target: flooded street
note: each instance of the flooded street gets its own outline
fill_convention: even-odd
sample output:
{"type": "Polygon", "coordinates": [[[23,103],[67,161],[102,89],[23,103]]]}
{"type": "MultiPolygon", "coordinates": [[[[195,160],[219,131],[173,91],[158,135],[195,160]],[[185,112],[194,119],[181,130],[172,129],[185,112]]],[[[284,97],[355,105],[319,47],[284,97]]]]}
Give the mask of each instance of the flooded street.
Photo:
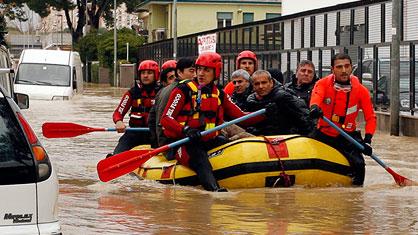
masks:
{"type": "MultiPolygon", "coordinates": [[[[41,132],[41,125],[45,122],[71,122],[93,127],[113,127],[112,114],[125,89],[88,85],[83,96],[77,96],[73,100],[53,102],[31,100],[29,109],[23,112],[44,145],[58,173],[60,184],[59,207],[59,217],[63,234],[265,234],[418,234],[418,186],[399,188],[389,173],[370,158],[366,157],[367,168],[365,186],[361,188],[266,188],[233,190],[227,193],[210,193],[191,187],[164,185],[148,181],[141,181],[132,176],[127,175],[107,183],[100,182],[97,175],[96,164],[113,150],[120,135],[115,132],[96,132],[65,139],[46,139],[41,132]]],[[[393,137],[383,133],[377,133],[373,140],[373,146],[376,154],[398,173],[418,182],[418,138],[402,137],[393,137]]]]}

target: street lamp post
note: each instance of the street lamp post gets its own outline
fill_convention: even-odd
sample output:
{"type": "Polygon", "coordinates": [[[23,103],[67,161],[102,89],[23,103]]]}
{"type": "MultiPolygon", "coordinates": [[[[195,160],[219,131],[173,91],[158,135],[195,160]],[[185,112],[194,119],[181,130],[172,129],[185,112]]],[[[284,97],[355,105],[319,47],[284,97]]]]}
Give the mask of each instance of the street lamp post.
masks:
{"type": "Polygon", "coordinates": [[[173,45],[173,59],[176,60],[177,56],[177,0],[173,0],[172,18],[172,27],[173,45]]]}
{"type": "Polygon", "coordinates": [[[118,86],[117,75],[117,30],[116,26],[117,20],[117,11],[116,13],[117,7],[116,3],[117,4],[116,0],[114,0],[114,75],[114,85],[117,86],[118,86]]]}
{"type": "MultiPolygon", "coordinates": [[[[58,31],[57,26],[57,24],[54,20],[54,24],[51,26],[53,26],[52,30],[52,34],[51,38],[52,44],[56,44],[58,40],[57,37],[57,35],[56,31],[58,31]]],[[[29,49],[29,44],[28,47],[29,49]]]]}

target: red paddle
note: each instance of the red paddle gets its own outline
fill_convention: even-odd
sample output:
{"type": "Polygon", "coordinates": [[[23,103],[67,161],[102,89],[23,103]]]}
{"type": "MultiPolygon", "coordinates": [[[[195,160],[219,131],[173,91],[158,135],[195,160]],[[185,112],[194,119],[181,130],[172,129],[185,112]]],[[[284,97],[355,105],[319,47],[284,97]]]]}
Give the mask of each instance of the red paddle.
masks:
{"type": "MultiPolygon", "coordinates": [[[[99,131],[116,131],[116,129],[114,128],[97,128],[85,126],[73,123],[59,122],[47,122],[42,125],[42,131],[44,136],[48,138],[68,138],[77,136],[92,132],[99,131]]],[[[149,128],[126,128],[126,131],[149,131],[149,128]]]]}
{"type": "MultiPolygon", "coordinates": [[[[411,186],[418,185],[418,183],[411,180],[399,174],[392,170],[389,166],[385,164],[386,163],[373,153],[370,157],[374,160],[381,166],[390,174],[391,174],[395,181],[399,186],[411,186]]],[[[349,135],[343,130],[336,125],[326,117],[322,117],[325,122],[326,122],[336,130],[344,137],[358,148],[358,149],[362,150],[365,148],[359,142],[349,135]]]]}
{"type": "Polygon", "coordinates": [[[97,167],[99,178],[102,182],[106,182],[133,171],[149,159],[160,152],[155,151],[160,149],[158,148],[154,150],[151,149],[131,150],[120,153],[107,158],[100,161],[97,167]]]}

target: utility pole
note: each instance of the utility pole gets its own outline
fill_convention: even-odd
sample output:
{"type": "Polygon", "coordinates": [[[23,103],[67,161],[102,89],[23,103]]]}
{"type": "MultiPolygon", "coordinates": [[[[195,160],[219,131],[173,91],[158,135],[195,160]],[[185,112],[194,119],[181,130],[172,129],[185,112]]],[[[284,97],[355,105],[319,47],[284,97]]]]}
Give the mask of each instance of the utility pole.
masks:
{"type": "MultiPolygon", "coordinates": [[[[88,32],[88,13],[87,4],[87,0],[85,0],[85,23],[84,32],[83,32],[85,37],[86,36],[88,32]]],[[[88,57],[86,53],[85,64],[85,78],[86,82],[91,82],[89,81],[88,66],[88,57]]]]}
{"type": "Polygon", "coordinates": [[[172,15],[172,26],[173,44],[173,59],[176,60],[177,56],[177,8],[176,3],[177,5],[177,0],[173,0],[172,15]]]}
{"type": "Polygon", "coordinates": [[[391,83],[390,109],[390,125],[391,123],[390,131],[390,135],[399,136],[399,111],[400,100],[399,96],[400,84],[400,53],[401,27],[400,29],[401,21],[401,0],[392,0],[392,27],[391,31],[392,35],[391,50],[391,61],[390,65],[391,71],[390,75],[391,79],[391,83]]]}
{"type": "Polygon", "coordinates": [[[118,87],[117,74],[117,29],[116,25],[117,21],[117,5],[116,0],[114,0],[114,75],[114,86],[118,87]]]}
{"type": "Polygon", "coordinates": [[[63,15],[61,14],[57,14],[56,16],[60,17],[61,25],[61,34],[60,32],[61,40],[61,49],[63,46],[63,15]]]}

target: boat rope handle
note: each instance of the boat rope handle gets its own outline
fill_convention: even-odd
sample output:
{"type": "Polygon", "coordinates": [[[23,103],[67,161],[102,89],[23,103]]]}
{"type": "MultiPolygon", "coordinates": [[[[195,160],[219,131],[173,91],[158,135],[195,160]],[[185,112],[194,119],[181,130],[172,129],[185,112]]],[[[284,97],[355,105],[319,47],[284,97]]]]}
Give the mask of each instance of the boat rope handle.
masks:
{"type": "Polygon", "coordinates": [[[175,179],[177,178],[175,178],[177,166],[178,165],[177,162],[177,160],[175,166],[174,164],[173,174],[173,178],[172,183],[173,181],[173,186],[176,186],[176,182],[175,179]]]}
{"type": "Polygon", "coordinates": [[[276,145],[280,143],[282,141],[276,141],[273,143],[265,136],[263,136],[268,146],[269,144],[273,150],[274,153],[278,159],[279,162],[281,167],[281,171],[282,171],[279,175],[279,177],[273,185],[273,188],[279,182],[280,178],[280,176],[282,176],[284,180],[284,185],[285,187],[289,187],[291,186],[291,182],[290,177],[289,175],[285,173],[283,162],[281,161],[280,157],[275,150],[273,146],[273,144],[276,145]]]}

